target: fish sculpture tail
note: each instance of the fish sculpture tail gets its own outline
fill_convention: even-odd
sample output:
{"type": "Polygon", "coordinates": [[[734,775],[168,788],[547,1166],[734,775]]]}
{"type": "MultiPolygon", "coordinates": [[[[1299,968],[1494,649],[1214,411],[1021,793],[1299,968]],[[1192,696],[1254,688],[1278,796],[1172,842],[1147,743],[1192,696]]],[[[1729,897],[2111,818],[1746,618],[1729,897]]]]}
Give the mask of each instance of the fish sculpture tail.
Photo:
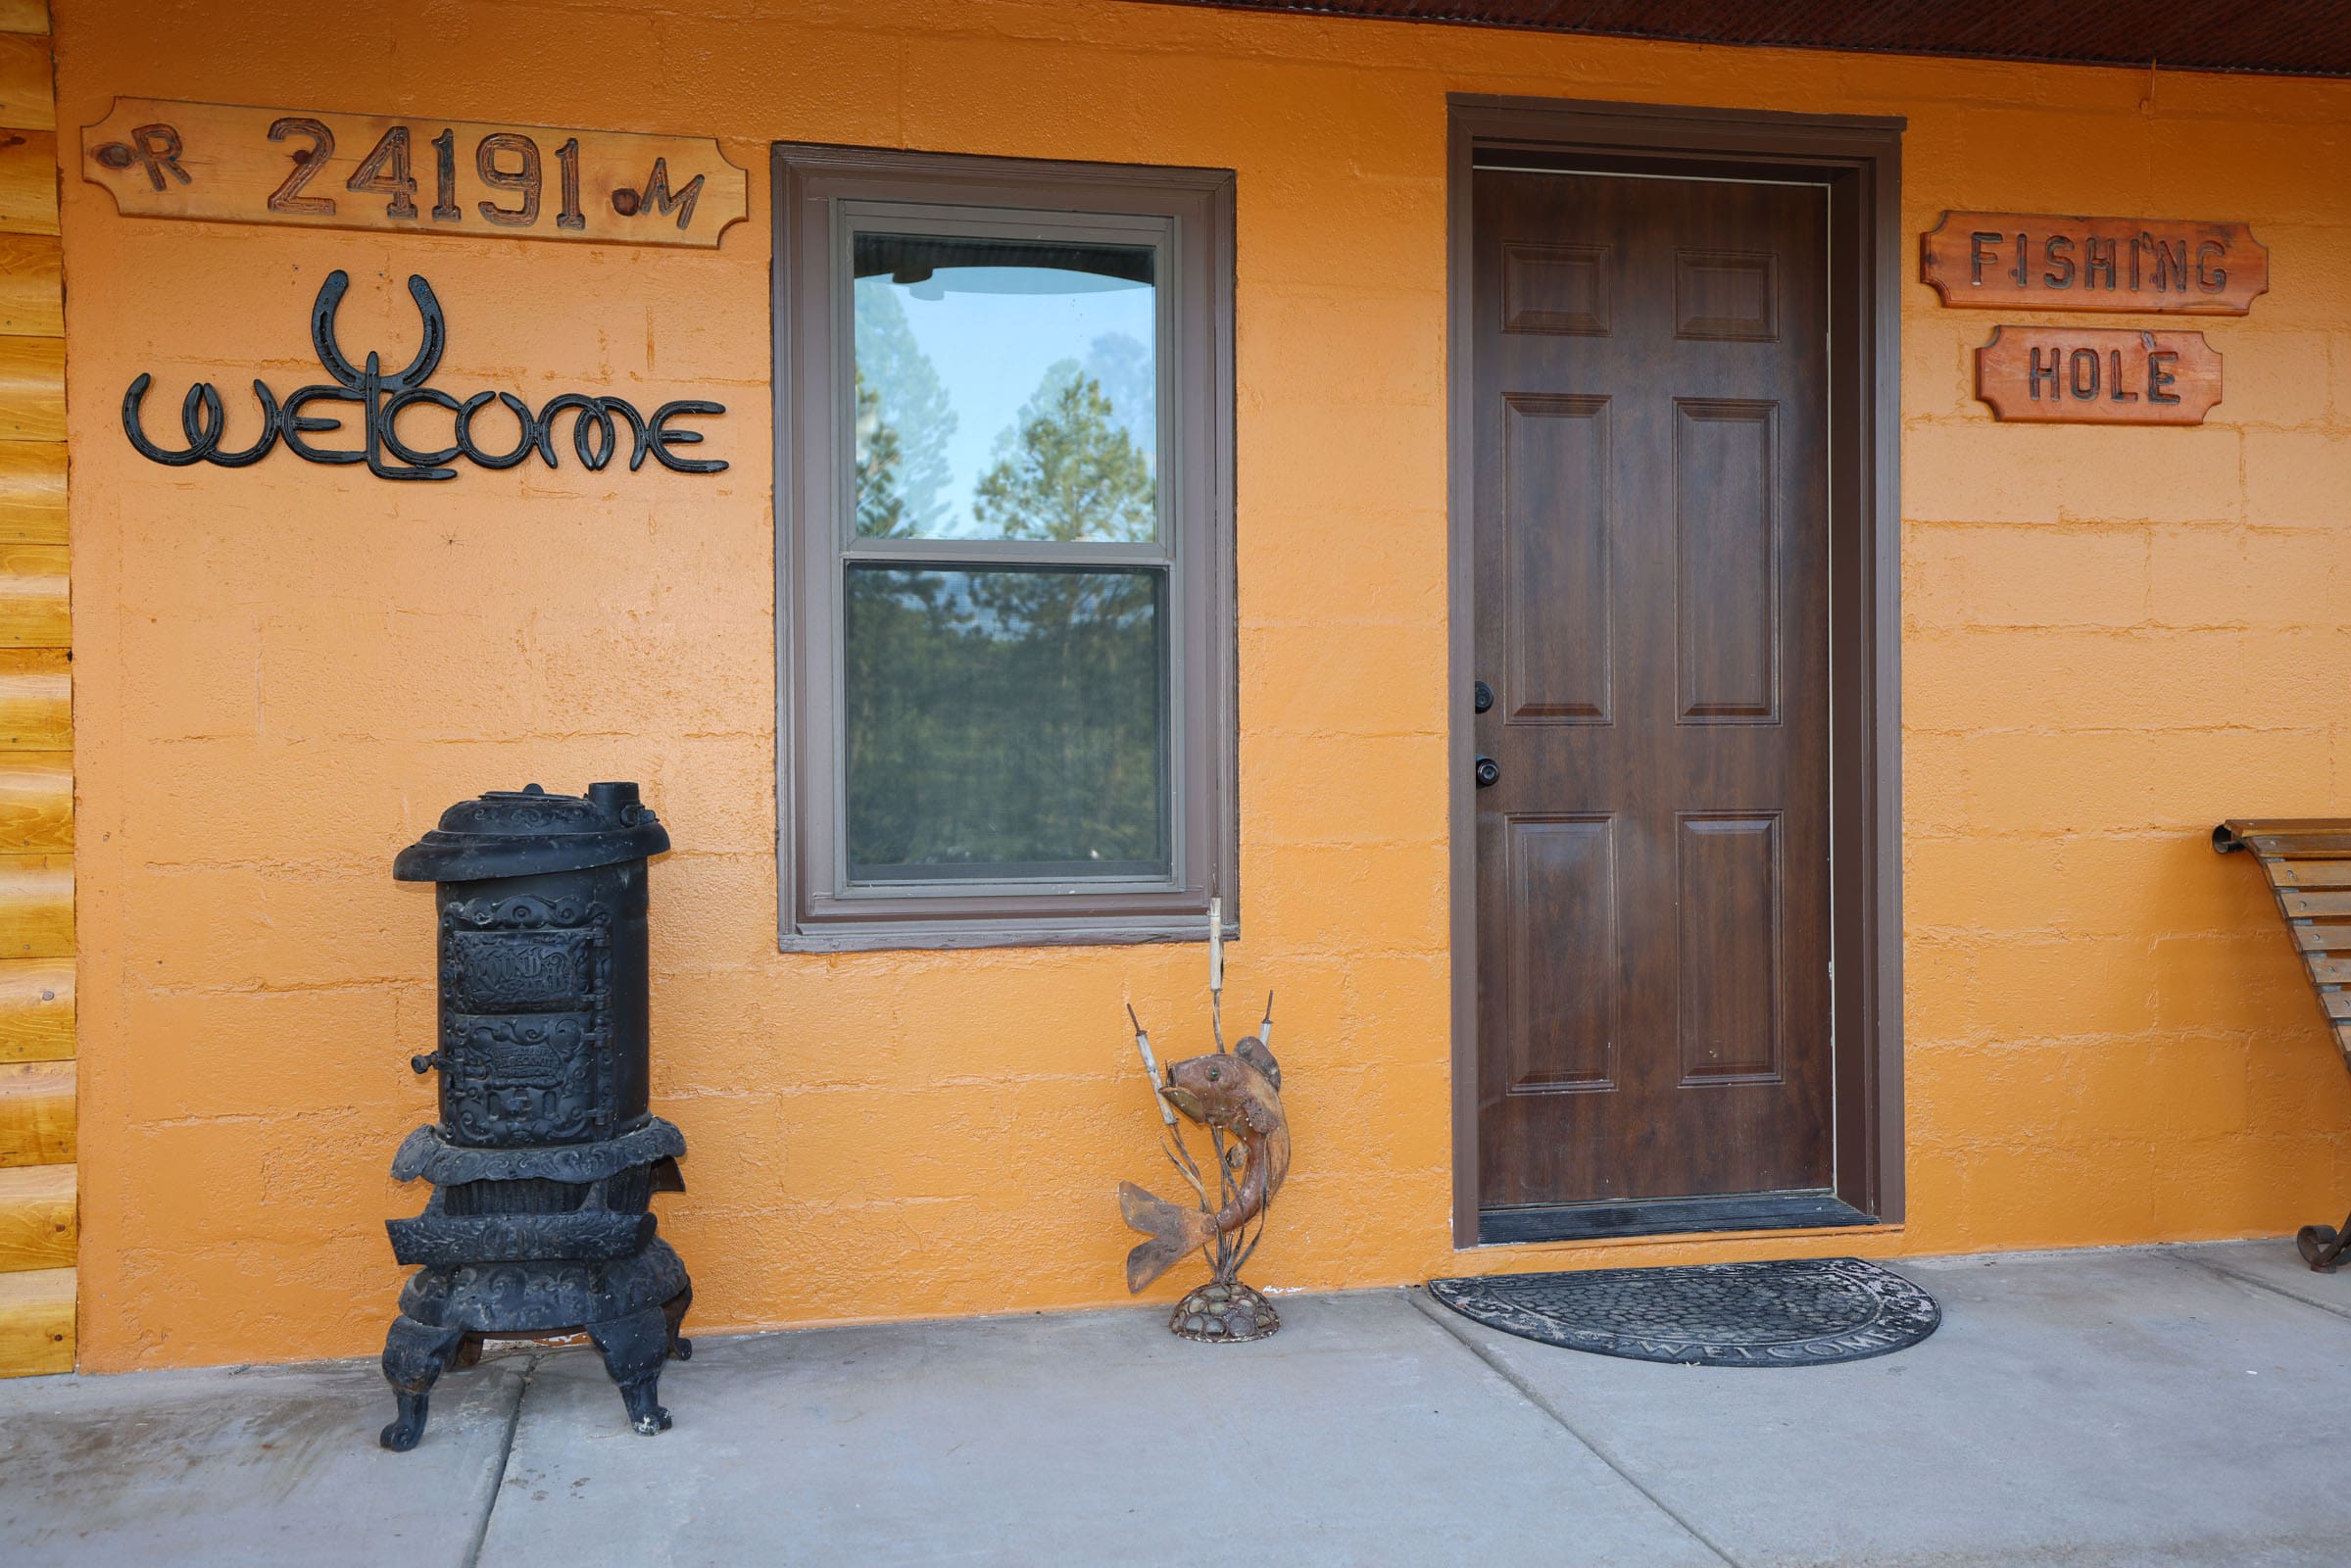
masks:
{"type": "Polygon", "coordinates": [[[1126,1271],[1131,1295],[1146,1288],[1189,1253],[1205,1247],[1210,1235],[1210,1219],[1197,1208],[1187,1208],[1158,1198],[1130,1182],[1120,1183],[1119,1201],[1127,1225],[1147,1236],[1128,1252],[1126,1271]]]}

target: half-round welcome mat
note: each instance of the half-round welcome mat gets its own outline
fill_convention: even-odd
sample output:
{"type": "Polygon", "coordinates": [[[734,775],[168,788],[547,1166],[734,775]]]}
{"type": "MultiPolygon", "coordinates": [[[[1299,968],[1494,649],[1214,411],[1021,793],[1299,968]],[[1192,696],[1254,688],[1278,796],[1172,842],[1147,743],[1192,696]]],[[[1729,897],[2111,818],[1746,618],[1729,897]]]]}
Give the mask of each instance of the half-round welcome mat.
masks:
{"type": "Polygon", "coordinates": [[[1941,1321],[1936,1301],[1909,1279],[1859,1258],[1840,1257],[1432,1280],[1428,1289],[1440,1302],[1487,1326],[1542,1343],[1620,1357],[1708,1366],[1780,1366],[1832,1364],[1889,1353],[1925,1340],[1941,1321]]]}

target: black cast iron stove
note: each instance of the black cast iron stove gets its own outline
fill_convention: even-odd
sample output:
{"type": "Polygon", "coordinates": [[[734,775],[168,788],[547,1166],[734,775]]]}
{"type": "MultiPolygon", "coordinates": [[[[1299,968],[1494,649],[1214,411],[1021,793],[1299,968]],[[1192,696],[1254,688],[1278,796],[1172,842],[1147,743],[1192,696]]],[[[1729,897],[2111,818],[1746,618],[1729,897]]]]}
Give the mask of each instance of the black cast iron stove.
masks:
{"type": "Polygon", "coordinates": [[[692,1296],[684,1264],[657,1234],[651,1195],[681,1190],[682,1133],[649,1111],[647,858],[669,849],[668,836],[632,783],[593,783],[583,797],[499,791],[455,806],[394,863],[396,879],[438,883],[439,1049],[411,1062],[418,1074],[438,1069],[440,1121],[412,1132],[394,1158],[393,1176],[434,1185],[422,1215],[387,1222],[396,1259],[420,1267],[404,1288],[382,1359],[399,1414],[380,1434],[384,1447],[406,1451],[421,1439],[431,1388],[444,1369],[472,1365],[484,1339],[584,1332],[602,1354],[637,1432],[653,1436],[671,1424],[657,1396],[664,1358],[691,1354],[678,1329],[692,1296]]]}

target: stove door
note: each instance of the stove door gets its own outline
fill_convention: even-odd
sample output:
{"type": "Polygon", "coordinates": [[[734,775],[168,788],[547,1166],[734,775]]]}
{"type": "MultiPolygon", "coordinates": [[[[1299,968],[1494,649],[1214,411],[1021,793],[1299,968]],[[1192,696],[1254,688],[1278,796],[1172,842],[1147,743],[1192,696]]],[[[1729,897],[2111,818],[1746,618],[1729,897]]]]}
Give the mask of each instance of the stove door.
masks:
{"type": "Polygon", "coordinates": [[[579,1142],[611,1135],[614,1116],[610,1041],[609,942],[604,925],[551,926],[535,923],[551,910],[544,901],[509,900],[491,906],[490,926],[452,923],[444,935],[442,1116],[452,1140],[475,1145],[504,1146],[579,1142]]]}
{"type": "Polygon", "coordinates": [[[441,1089],[444,1123],[453,1142],[482,1146],[512,1146],[582,1142],[609,1135],[612,1114],[598,1075],[606,1039],[593,1014],[577,1012],[495,1017],[459,1015],[449,1018],[441,1089]]]}

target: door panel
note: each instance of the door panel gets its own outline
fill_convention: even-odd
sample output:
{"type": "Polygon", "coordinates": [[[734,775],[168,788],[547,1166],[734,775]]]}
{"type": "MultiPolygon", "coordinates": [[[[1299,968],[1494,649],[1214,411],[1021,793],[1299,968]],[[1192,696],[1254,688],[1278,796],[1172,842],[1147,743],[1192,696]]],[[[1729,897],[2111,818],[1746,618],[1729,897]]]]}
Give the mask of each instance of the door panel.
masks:
{"type": "Polygon", "coordinates": [[[1480,1203],[1490,1209],[1826,1188],[1834,1179],[1831,1112],[1825,193],[1818,187],[1478,171],[1473,193],[1475,669],[1496,700],[1471,722],[1496,780],[1477,793],[1480,1203]]]}
{"type": "Polygon", "coordinates": [[[1512,397],[1504,400],[1506,501],[1509,575],[1502,589],[1509,598],[1508,673],[1509,715],[1514,722],[1606,722],[1609,716],[1612,592],[1607,496],[1577,481],[1607,466],[1607,400],[1584,397],[1512,397]]]}
{"type": "Polygon", "coordinates": [[[1511,1039],[1517,1048],[1507,1091],[1515,1096],[1613,1086],[1620,956],[1615,931],[1616,889],[1612,822],[1603,816],[1555,820],[1516,819],[1509,824],[1510,855],[1511,1039]]]}
{"type": "Polygon", "coordinates": [[[1775,813],[1685,813],[1679,821],[1678,885],[1680,980],[1678,1025],[1683,1088],[1704,1080],[1775,1081],[1781,1076],[1784,993],[1781,974],[1779,891],[1785,876],[1780,855],[1782,815],[1775,813]]]}
{"type": "Polygon", "coordinates": [[[1677,553],[1679,716],[1683,722],[1771,722],[1779,717],[1778,547],[1773,470],[1778,408],[1770,403],[1679,399],[1675,405],[1674,531],[1677,553]]]}

